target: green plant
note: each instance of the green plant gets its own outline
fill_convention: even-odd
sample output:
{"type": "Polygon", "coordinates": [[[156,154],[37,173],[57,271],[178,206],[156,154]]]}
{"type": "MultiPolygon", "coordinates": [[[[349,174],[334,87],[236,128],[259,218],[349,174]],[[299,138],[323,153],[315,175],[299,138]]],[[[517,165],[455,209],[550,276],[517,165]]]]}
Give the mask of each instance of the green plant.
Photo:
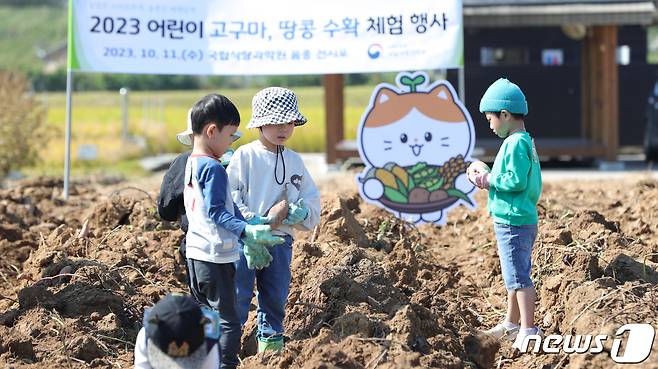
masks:
{"type": "Polygon", "coordinates": [[[378,229],[376,241],[381,241],[385,239],[388,235],[392,227],[392,224],[387,220],[385,220],[380,223],[378,229]]]}
{"type": "Polygon", "coordinates": [[[36,99],[34,95],[28,93],[28,82],[24,76],[9,72],[0,72],[0,176],[4,176],[10,170],[34,164],[38,157],[39,151],[47,142],[48,135],[46,129],[46,110],[36,99]]]}

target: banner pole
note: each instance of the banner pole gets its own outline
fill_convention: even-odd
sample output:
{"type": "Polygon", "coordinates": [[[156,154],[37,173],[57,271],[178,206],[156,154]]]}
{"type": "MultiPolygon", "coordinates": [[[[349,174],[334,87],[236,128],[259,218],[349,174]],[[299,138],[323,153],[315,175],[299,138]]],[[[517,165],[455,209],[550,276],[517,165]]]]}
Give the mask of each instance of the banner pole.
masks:
{"type": "Polygon", "coordinates": [[[67,68],[66,93],[66,116],[65,151],[64,181],[63,196],[64,200],[68,200],[69,192],[70,169],[71,159],[70,155],[71,147],[71,132],[72,100],[72,72],[71,68],[67,68]]]}
{"type": "Polygon", "coordinates": [[[68,5],[67,55],[66,99],[66,121],[65,142],[64,175],[63,192],[62,196],[64,200],[68,200],[69,192],[70,170],[71,159],[70,155],[71,137],[72,98],[73,86],[72,80],[73,78],[73,74],[74,40],[73,4],[74,0],[69,0],[68,5]]]}
{"type": "Polygon", "coordinates": [[[459,92],[458,90],[459,96],[461,101],[464,106],[466,105],[465,94],[465,75],[464,66],[461,66],[458,70],[458,80],[459,88],[458,86],[459,92]]]}

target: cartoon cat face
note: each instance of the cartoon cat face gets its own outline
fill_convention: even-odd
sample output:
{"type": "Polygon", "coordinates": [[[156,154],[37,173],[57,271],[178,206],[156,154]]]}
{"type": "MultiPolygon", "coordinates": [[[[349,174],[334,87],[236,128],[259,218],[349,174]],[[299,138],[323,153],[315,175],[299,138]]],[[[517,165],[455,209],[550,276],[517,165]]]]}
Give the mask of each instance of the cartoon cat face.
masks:
{"type": "Polygon", "coordinates": [[[473,134],[462,110],[454,101],[451,90],[441,83],[429,92],[399,94],[392,90],[384,87],[379,90],[360,133],[362,151],[369,164],[375,167],[382,167],[390,161],[404,167],[413,165],[419,162],[440,165],[449,159],[460,154],[466,156],[472,147],[473,134]]]}

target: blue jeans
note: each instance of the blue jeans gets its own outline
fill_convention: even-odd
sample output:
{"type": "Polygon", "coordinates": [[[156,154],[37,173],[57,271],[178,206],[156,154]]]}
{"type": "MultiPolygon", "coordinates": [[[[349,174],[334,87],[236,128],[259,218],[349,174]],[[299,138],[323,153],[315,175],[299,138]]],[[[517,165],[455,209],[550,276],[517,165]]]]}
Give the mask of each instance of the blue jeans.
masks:
{"type": "Polygon", "coordinates": [[[189,285],[193,295],[198,302],[213,309],[219,313],[219,322],[221,329],[220,343],[221,369],[233,369],[239,365],[238,354],[241,342],[241,331],[236,306],[236,298],[234,285],[235,267],[233,263],[226,263],[220,264],[196,260],[187,258],[187,265],[189,276],[189,285]]]}
{"type": "Polygon", "coordinates": [[[537,235],[537,225],[531,225],[515,226],[498,223],[494,223],[494,229],[497,242],[502,274],[506,289],[510,291],[534,286],[530,277],[531,265],[531,253],[533,245],[537,235]]]}
{"type": "Polygon", "coordinates": [[[272,247],[268,249],[273,259],[269,266],[260,270],[248,269],[242,248],[240,250],[240,259],[236,264],[236,272],[237,310],[241,325],[244,326],[248,316],[249,309],[253,294],[254,281],[256,282],[258,306],[257,311],[257,337],[262,338],[283,335],[284,331],[283,324],[291,277],[290,267],[292,255],[292,237],[286,235],[284,243],[272,247]]]}

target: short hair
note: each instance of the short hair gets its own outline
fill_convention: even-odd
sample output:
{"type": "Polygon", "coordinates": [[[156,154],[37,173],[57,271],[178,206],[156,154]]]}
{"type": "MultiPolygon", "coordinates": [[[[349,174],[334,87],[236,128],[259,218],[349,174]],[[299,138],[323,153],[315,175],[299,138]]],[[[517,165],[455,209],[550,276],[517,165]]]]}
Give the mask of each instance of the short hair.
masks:
{"type": "MultiPolygon", "coordinates": [[[[519,120],[524,120],[526,116],[527,115],[521,114],[508,112],[514,119],[519,120]]],[[[496,117],[500,118],[501,112],[502,111],[497,112],[490,112],[496,115],[496,117]]]]}
{"type": "Polygon", "coordinates": [[[226,125],[237,126],[240,124],[240,115],[238,110],[234,104],[225,96],[218,94],[209,94],[200,99],[193,105],[191,113],[192,131],[196,134],[201,134],[206,125],[210,123],[215,123],[220,130],[226,125]]]}

